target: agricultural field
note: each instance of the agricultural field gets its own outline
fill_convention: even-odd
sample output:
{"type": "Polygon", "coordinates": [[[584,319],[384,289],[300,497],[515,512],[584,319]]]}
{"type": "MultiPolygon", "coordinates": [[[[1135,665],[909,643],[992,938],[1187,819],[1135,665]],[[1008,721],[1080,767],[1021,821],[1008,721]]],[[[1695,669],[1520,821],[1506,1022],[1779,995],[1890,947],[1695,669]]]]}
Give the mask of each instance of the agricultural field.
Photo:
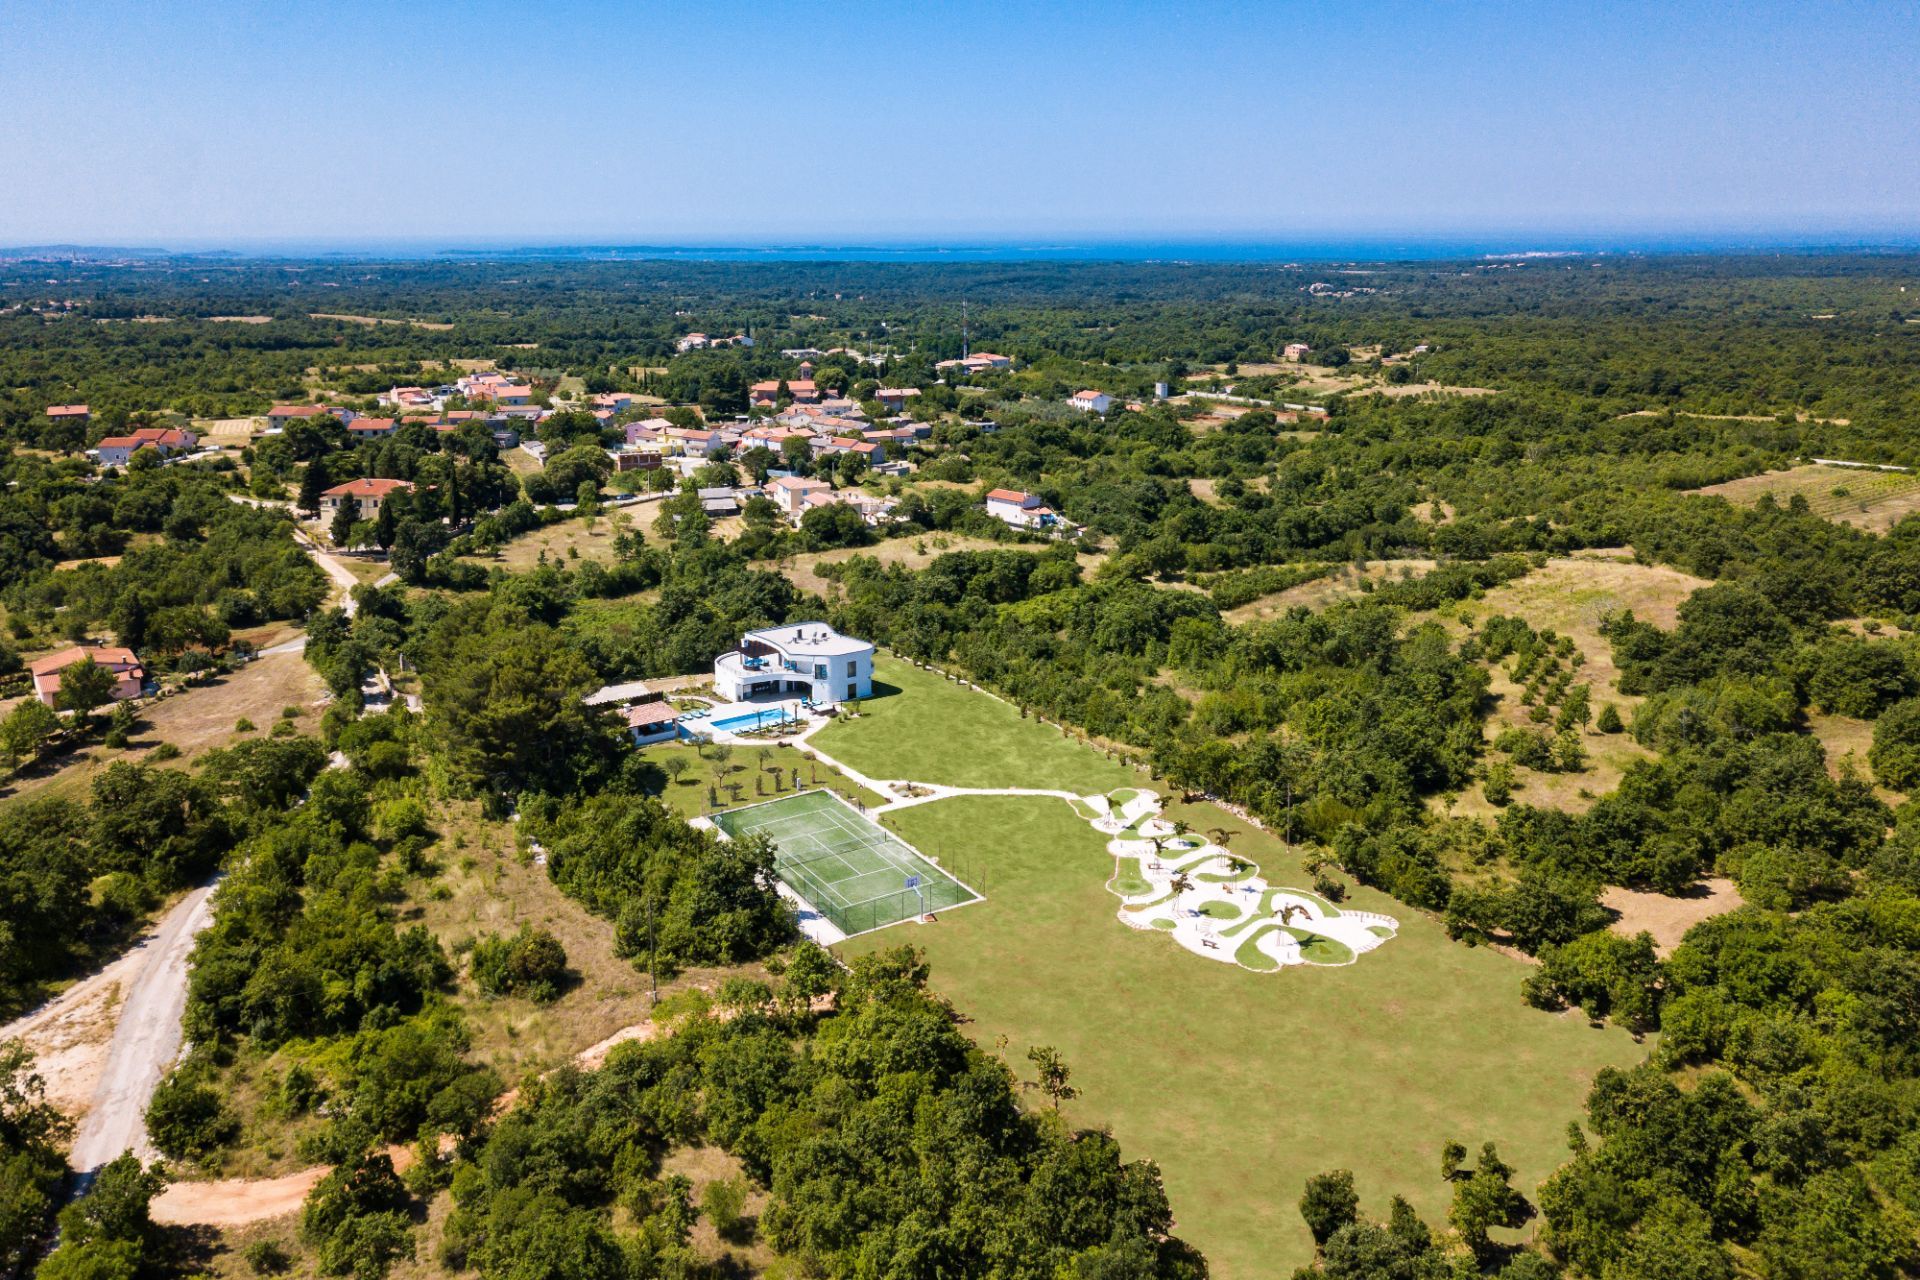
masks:
{"type": "MultiPolygon", "coordinates": [[[[1525,968],[1502,955],[1449,943],[1438,923],[1363,887],[1348,902],[1402,919],[1400,936],[1358,965],[1259,974],[1202,960],[1158,935],[1117,925],[1105,838],[1066,802],[1046,797],[962,796],[882,814],[882,822],[932,857],[989,869],[987,900],[925,926],[904,926],[842,944],[849,953],[910,941],[928,951],[935,986],[968,1018],[968,1034],[1025,1074],[1024,1048],[1045,1043],[1060,1049],[1084,1095],[1068,1109],[1074,1124],[1110,1126],[1125,1147],[1160,1164],[1183,1236],[1205,1250],[1218,1277],[1280,1274],[1311,1257],[1311,1243],[1294,1207],[1305,1178],[1328,1167],[1352,1167],[1365,1205],[1403,1193],[1429,1218],[1443,1217],[1447,1189],[1437,1180],[1407,1179],[1404,1171],[1431,1166],[1445,1140],[1496,1141],[1529,1190],[1564,1157],[1564,1126],[1599,1068],[1639,1061],[1646,1049],[1624,1033],[1528,1009],[1516,996],[1525,968]]],[[[1142,779],[993,700],[926,673],[882,663],[880,679],[902,690],[815,737],[821,748],[859,769],[966,786],[1142,786],[1142,779]],[[904,728],[931,722],[944,727],[937,744],[916,744],[904,728]]],[[[1297,852],[1211,805],[1173,805],[1169,818],[1235,831],[1232,848],[1278,884],[1304,879],[1297,852]]]]}
{"type": "MultiPolygon", "coordinates": [[[[1533,628],[1571,638],[1579,663],[1573,670],[1575,682],[1589,685],[1594,712],[1612,702],[1626,719],[1641,699],[1621,693],[1611,645],[1598,629],[1608,614],[1630,609],[1637,618],[1668,629],[1674,625],[1681,601],[1708,582],[1671,568],[1633,563],[1624,551],[1595,551],[1549,560],[1543,568],[1485,593],[1483,599],[1446,610],[1440,619],[1458,634],[1494,615],[1520,616],[1533,628]]],[[[1626,734],[1601,734],[1589,729],[1583,738],[1589,768],[1572,774],[1520,770],[1514,801],[1583,812],[1597,796],[1613,789],[1632,762],[1653,757],[1626,734]]],[[[1489,741],[1506,727],[1537,728],[1520,699],[1522,688],[1511,679],[1504,663],[1491,666],[1494,707],[1485,728],[1489,741]]],[[[1453,799],[1436,798],[1435,804],[1457,814],[1490,816],[1494,810],[1475,789],[1453,799]]]]}
{"type": "Polygon", "coordinates": [[[1920,472],[1893,472],[1813,463],[1709,486],[1693,492],[1722,497],[1738,505],[1751,506],[1768,493],[1783,507],[1796,496],[1804,498],[1813,514],[1873,533],[1884,533],[1899,521],[1920,510],[1920,472]]]}

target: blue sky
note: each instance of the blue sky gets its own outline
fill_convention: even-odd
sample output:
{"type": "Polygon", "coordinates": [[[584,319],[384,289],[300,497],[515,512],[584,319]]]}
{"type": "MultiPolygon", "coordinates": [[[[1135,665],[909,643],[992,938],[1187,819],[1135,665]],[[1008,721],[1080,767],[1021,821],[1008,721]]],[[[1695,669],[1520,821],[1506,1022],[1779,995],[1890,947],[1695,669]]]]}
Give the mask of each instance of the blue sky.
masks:
{"type": "Polygon", "coordinates": [[[725,241],[1443,234],[1540,231],[1912,232],[1920,228],[1920,10],[1907,3],[1769,3],[1077,4],[491,3],[0,0],[0,82],[10,86],[0,142],[0,244],[71,242],[153,245],[298,239],[725,241]]]}

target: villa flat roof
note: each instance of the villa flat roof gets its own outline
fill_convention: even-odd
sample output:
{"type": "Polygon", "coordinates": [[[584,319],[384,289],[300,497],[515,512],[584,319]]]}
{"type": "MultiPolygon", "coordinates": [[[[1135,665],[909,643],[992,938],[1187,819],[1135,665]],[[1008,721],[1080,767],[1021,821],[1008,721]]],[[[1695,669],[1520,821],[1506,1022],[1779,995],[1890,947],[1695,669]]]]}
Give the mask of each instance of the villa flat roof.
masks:
{"type": "Polygon", "coordinates": [[[811,621],[748,632],[745,638],[762,641],[792,655],[831,657],[870,651],[872,647],[868,642],[843,636],[823,622],[811,621]]]}

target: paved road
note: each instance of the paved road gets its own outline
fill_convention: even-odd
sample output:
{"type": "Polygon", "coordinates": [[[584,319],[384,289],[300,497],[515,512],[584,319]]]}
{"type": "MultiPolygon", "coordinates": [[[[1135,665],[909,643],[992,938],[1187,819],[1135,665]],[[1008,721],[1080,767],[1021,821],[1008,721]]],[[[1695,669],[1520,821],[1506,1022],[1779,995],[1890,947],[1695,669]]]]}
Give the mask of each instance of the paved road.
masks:
{"type": "Polygon", "coordinates": [[[138,949],[146,958],[131,978],[90,1110],[81,1122],[68,1158],[70,1166],[83,1173],[90,1172],[130,1149],[148,1160],[155,1156],[147,1137],[143,1115],[156,1085],[178,1057],[182,1041],[181,1023],[187,996],[188,959],[196,935],[212,921],[211,884],[192,891],[159,921],[151,936],[138,949]]]}

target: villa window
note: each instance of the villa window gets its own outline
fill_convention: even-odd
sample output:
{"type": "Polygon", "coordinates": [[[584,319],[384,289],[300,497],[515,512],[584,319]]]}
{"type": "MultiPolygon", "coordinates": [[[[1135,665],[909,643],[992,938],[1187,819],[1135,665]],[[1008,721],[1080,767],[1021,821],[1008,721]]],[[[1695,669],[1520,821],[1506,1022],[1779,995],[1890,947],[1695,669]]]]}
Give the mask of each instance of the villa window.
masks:
{"type": "Polygon", "coordinates": [[[846,668],[845,675],[850,680],[856,678],[856,663],[853,659],[846,662],[846,668]]]}

